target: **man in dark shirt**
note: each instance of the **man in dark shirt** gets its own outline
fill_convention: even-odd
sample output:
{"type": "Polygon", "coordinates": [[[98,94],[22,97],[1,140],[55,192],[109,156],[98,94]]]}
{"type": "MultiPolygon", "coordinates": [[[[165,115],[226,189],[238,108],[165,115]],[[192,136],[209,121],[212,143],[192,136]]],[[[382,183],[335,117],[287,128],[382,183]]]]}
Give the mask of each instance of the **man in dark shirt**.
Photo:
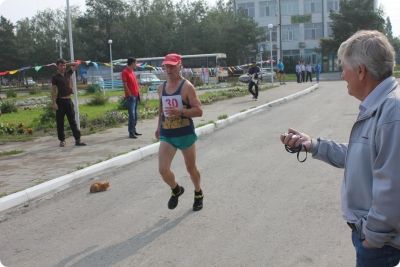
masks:
{"type": "Polygon", "coordinates": [[[256,64],[256,62],[252,62],[252,66],[250,67],[248,71],[248,75],[250,76],[250,81],[248,87],[249,92],[253,95],[253,100],[257,100],[258,98],[258,81],[260,70],[260,69],[256,64]],[[255,87],[255,91],[252,90],[253,85],[255,87]]]}
{"type": "Polygon", "coordinates": [[[58,59],[56,63],[57,67],[57,72],[52,78],[52,107],[56,112],[56,119],[58,139],[60,140],[60,147],[65,147],[64,119],[65,115],[66,115],[75,140],[75,146],[85,146],[86,144],[80,141],[81,134],[76,122],[75,117],[74,105],[71,99],[71,94],[73,94],[72,85],[72,76],[75,70],[78,68],[79,64],[74,64],[70,70],[66,71],[66,61],[63,59],[58,59]]]}

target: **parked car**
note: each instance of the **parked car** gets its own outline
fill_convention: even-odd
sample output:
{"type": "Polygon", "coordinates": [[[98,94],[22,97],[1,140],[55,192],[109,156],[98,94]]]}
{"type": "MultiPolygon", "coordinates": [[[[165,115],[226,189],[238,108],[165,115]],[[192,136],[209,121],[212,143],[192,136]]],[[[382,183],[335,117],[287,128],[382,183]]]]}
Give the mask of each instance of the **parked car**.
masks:
{"type": "Polygon", "coordinates": [[[32,79],[34,78],[29,77],[27,78],[26,78],[24,83],[26,87],[27,86],[28,88],[28,86],[32,86],[36,85],[36,82],[32,79]]]}
{"type": "Polygon", "coordinates": [[[105,83],[104,85],[104,80],[102,76],[90,76],[88,77],[87,78],[87,84],[95,84],[100,86],[100,88],[104,89],[105,83]]]}
{"type": "Polygon", "coordinates": [[[140,85],[146,85],[149,87],[149,91],[156,91],[158,85],[164,82],[164,81],[159,79],[154,73],[144,72],[138,72],[140,73],[136,73],[136,76],[138,81],[140,85]]]}
{"type": "MultiPolygon", "coordinates": [[[[262,67],[260,77],[261,75],[261,80],[268,82],[271,82],[272,76],[274,80],[277,80],[277,76],[275,71],[271,71],[271,68],[263,68],[262,67]]],[[[239,81],[245,83],[249,83],[250,81],[250,77],[247,73],[240,76],[239,77],[239,81]]]]}

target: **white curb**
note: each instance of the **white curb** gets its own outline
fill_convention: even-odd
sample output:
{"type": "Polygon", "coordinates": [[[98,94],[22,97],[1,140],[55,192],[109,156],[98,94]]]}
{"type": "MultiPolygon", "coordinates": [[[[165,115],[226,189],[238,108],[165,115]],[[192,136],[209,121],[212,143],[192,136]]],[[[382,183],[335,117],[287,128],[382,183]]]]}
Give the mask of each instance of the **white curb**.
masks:
{"type": "MultiPolygon", "coordinates": [[[[27,205],[31,201],[51,192],[57,192],[69,187],[73,181],[84,177],[87,179],[97,173],[114,167],[118,167],[132,163],[143,159],[158,152],[159,142],[158,142],[133,151],[113,158],[93,165],[88,167],[68,174],[48,181],[24,190],[0,198],[0,212],[21,205],[27,205]]],[[[268,108],[288,101],[309,93],[319,88],[317,83],[309,88],[291,95],[267,103],[240,113],[235,114],[227,118],[200,127],[195,130],[198,136],[209,134],[219,129],[263,111],[268,108]]]]}

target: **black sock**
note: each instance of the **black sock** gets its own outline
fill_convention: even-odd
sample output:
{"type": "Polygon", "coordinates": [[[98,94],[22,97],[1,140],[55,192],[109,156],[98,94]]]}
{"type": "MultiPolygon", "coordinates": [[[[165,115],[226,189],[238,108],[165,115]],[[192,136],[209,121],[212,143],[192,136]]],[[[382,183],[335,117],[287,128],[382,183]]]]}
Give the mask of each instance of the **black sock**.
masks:
{"type": "Polygon", "coordinates": [[[177,184],[175,188],[173,189],[172,190],[173,193],[175,194],[179,194],[181,190],[179,185],[177,184]]]}
{"type": "Polygon", "coordinates": [[[199,196],[203,195],[201,188],[199,192],[195,191],[195,195],[199,196]]]}

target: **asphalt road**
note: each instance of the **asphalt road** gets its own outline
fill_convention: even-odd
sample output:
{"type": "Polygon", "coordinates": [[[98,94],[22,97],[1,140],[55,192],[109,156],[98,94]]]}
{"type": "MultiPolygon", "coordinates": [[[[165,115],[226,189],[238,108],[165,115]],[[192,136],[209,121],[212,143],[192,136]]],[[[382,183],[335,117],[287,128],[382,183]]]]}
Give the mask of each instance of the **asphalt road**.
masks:
{"type": "Polygon", "coordinates": [[[310,158],[303,164],[297,162],[295,156],[287,153],[279,141],[279,134],[291,126],[315,136],[322,136],[345,142],[357,114],[358,102],[347,94],[344,82],[330,82],[322,85],[314,92],[289,103],[274,107],[267,111],[203,137],[198,142],[198,166],[202,176],[203,189],[205,194],[204,209],[196,213],[192,212],[193,188],[179,153],[172,165],[178,181],[186,190],[175,210],[171,211],[166,208],[170,192],[159,176],[157,166],[157,157],[151,157],[120,169],[100,174],[98,179],[109,179],[111,186],[109,191],[89,195],[89,182],[82,183],[21,209],[0,216],[0,260],[6,266],[232,266],[319,266],[354,266],[354,253],[350,238],[350,230],[341,218],[339,200],[339,193],[342,171],[310,158]]]}

